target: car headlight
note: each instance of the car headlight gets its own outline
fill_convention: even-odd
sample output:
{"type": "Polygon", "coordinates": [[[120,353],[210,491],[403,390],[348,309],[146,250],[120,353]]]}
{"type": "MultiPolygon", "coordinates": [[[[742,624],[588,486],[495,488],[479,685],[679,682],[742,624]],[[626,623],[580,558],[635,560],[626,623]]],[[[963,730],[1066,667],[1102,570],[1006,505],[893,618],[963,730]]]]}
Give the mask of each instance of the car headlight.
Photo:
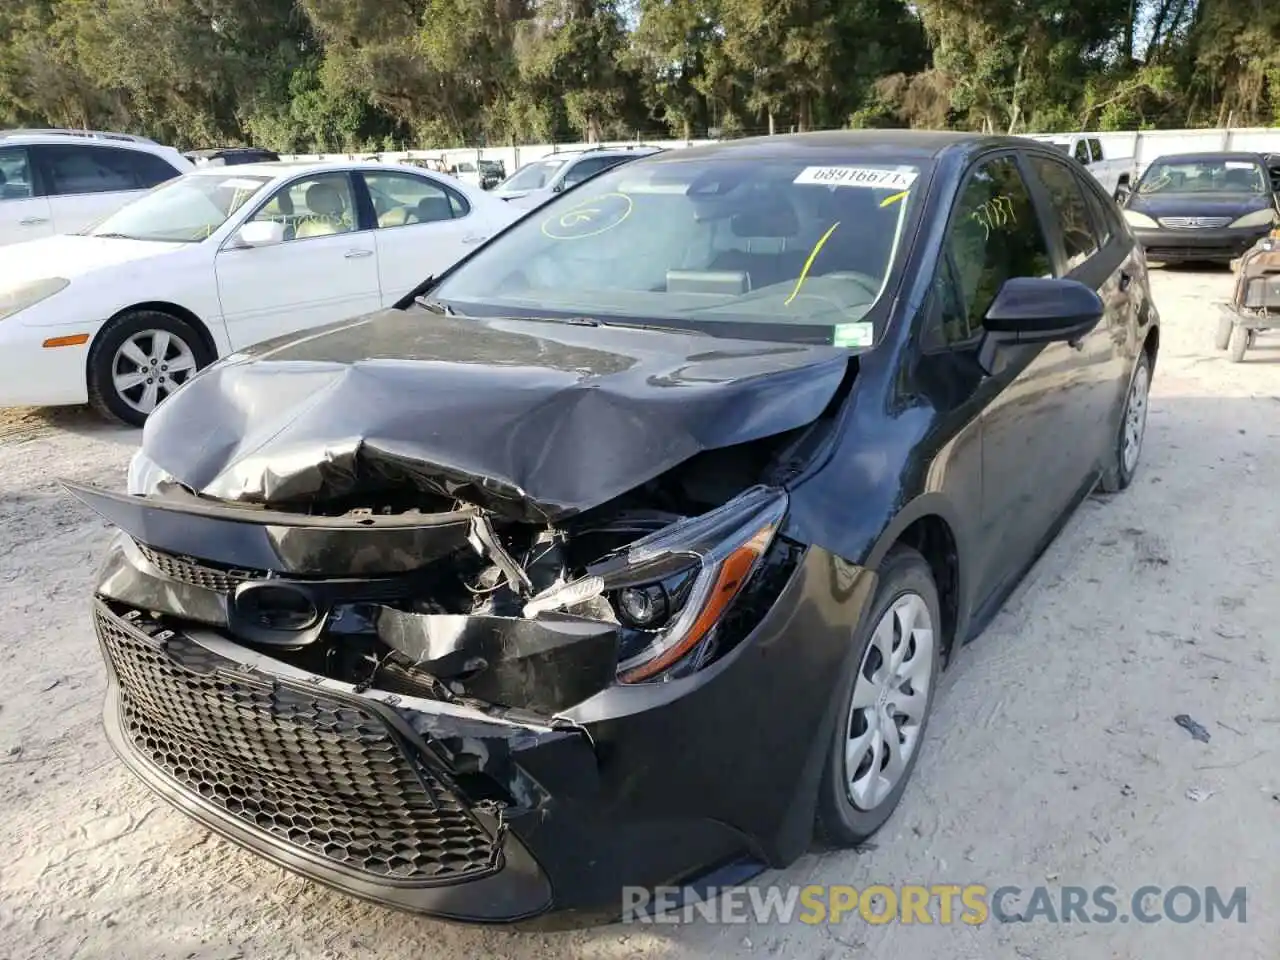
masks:
{"type": "Polygon", "coordinates": [[[1272,208],[1267,208],[1244,215],[1230,224],[1230,228],[1257,228],[1269,226],[1276,221],[1276,211],[1272,208]]]}
{"type": "Polygon", "coordinates": [[[589,567],[583,577],[535,596],[524,608],[524,616],[533,617],[542,611],[568,608],[601,596],[606,597],[619,623],[620,643],[618,677],[624,684],[664,678],[676,665],[705,662],[699,652],[714,644],[728,610],[761,567],[785,515],[788,501],[783,491],[756,486],[714,511],[670,525],[634,542],[589,567]]]}
{"type": "Polygon", "coordinates": [[[1143,228],[1158,228],[1158,224],[1154,219],[1136,211],[1130,210],[1124,210],[1123,213],[1125,219],[1131,226],[1143,228]]]}
{"type": "Polygon", "coordinates": [[[173,477],[146,456],[142,449],[136,452],[129,465],[127,481],[127,494],[137,496],[147,496],[154,492],[161,483],[172,481],[173,477]]]}
{"type": "Polygon", "coordinates": [[[69,279],[54,277],[24,283],[4,289],[0,289],[0,321],[30,307],[39,302],[59,292],[69,285],[69,279]]]}

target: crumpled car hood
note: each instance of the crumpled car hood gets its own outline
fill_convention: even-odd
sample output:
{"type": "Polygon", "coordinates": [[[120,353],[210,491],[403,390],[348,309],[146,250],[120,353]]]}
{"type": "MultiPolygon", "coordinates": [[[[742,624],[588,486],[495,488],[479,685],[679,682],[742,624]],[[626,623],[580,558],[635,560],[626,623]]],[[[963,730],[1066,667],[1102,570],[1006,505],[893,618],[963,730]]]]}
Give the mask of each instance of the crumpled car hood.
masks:
{"type": "Polygon", "coordinates": [[[531,320],[461,318],[412,309],[390,311],[253,348],[206,370],[158,409],[144,428],[143,454],[180,482],[202,494],[224,500],[276,504],[316,502],[360,492],[375,478],[465,500],[513,519],[549,523],[616,498],[702,452],[771,436],[809,424],[823,412],[847,371],[851,353],[843,348],[725,339],[668,330],[579,325],[531,320]]]}

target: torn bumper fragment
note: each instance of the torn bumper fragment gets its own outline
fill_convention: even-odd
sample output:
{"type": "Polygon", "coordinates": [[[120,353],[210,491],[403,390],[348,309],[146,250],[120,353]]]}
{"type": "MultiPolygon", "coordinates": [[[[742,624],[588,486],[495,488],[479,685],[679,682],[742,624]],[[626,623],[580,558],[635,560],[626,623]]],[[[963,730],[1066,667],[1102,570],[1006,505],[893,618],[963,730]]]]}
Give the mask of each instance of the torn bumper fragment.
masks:
{"type": "Polygon", "coordinates": [[[308,515],[223,503],[167,487],[142,498],[68,485],[70,492],[120,528],[95,589],[94,622],[111,677],[105,718],[113,745],[142,779],[189,815],[277,863],[351,894],[405,909],[464,921],[520,921],[550,910],[607,916],[620,909],[622,885],[682,882],[730,862],[786,863],[808,843],[813,804],[803,796],[820,756],[831,691],[847,654],[849,596],[869,596],[871,577],[778,536],[788,499],[776,488],[754,487],[697,517],[619,508],[543,528],[506,521],[465,505],[440,514],[308,515]],[[789,705],[776,715],[760,706],[771,701],[789,705]]]}

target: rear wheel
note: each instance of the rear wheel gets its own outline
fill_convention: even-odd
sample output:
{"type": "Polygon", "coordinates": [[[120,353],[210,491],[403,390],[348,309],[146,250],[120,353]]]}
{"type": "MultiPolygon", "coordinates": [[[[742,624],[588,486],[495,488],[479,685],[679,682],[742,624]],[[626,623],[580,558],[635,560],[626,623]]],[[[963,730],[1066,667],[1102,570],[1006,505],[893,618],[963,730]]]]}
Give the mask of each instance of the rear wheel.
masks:
{"type": "Polygon", "coordinates": [[[941,666],[941,620],[937,590],[927,562],[916,550],[895,546],[881,566],[879,583],[867,625],[855,638],[859,668],[843,694],[841,710],[827,758],[818,803],[818,827],[825,840],[839,846],[856,845],[875,833],[887,820],[899,802],[918,759],[941,666]]]}
{"type": "Polygon", "coordinates": [[[1139,355],[1126,399],[1118,437],[1112,455],[1112,460],[1103,472],[1099,486],[1107,493],[1115,493],[1127,488],[1131,483],[1140,459],[1145,436],[1151,374],[1150,358],[1145,348],[1139,355]]]}
{"type": "Polygon", "coordinates": [[[1226,350],[1229,345],[1231,335],[1234,327],[1234,322],[1229,318],[1224,316],[1219,318],[1217,329],[1215,334],[1214,343],[1215,348],[1219,350],[1226,350]]]}
{"type": "Polygon", "coordinates": [[[96,337],[88,361],[88,392],[91,405],[105,417],[133,426],[141,426],[157,405],[180,388],[200,369],[212,362],[214,356],[202,337],[188,321],[160,311],[140,310],[116,318],[96,337]]]}
{"type": "Polygon", "coordinates": [[[1246,351],[1252,343],[1252,332],[1237,323],[1230,334],[1228,349],[1231,362],[1238,363],[1243,361],[1246,351]]]}

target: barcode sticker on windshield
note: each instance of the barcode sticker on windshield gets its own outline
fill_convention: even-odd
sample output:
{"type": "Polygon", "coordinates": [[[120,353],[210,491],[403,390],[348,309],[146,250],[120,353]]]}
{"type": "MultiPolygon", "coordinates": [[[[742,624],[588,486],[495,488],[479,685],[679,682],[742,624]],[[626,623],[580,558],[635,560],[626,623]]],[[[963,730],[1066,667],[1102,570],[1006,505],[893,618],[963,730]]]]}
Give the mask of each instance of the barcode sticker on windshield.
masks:
{"type": "Polygon", "coordinates": [[[846,186],[879,189],[905,190],[913,184],[917,173],[878,168],[865,168],[841,166],[807,167],[792,181],[797,184],[813,184],[833,186],[846,186]]]}
{"type": "Polygon", "coordinates": [[[1254,169],[1255,165],[1251,162],[1247,161],[1226,161],[1225,164],[1226,169],[1254,169]]]}

